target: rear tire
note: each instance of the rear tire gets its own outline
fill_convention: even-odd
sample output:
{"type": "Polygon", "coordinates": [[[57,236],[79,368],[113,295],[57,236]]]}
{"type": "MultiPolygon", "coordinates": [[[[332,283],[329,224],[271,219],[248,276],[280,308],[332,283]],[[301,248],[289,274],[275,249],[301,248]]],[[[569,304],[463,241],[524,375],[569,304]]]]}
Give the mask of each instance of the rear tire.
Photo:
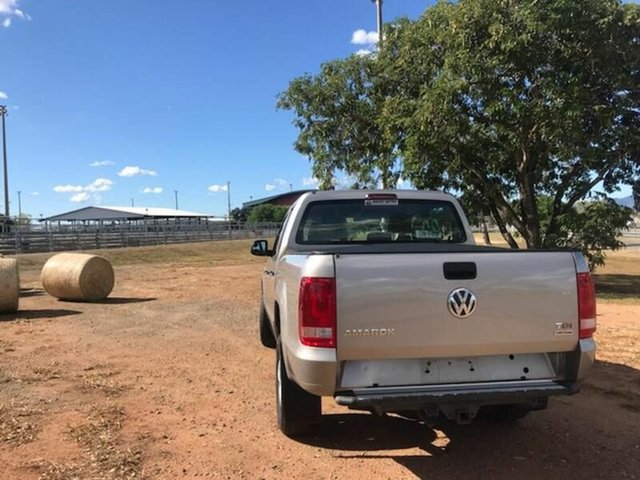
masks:
{"type": "Polygon", "coordinates": [[[277,350],[276,361],[276,401],[278,425],[281,431],[287,436],[292,437],[306,433],[314,425],[320,423],[321,419],[321,397],[312,394],[304,390],[294,382],[288,378],[280,346],[277,350]]]}
{"type": "Polygon", "coordinates": [[[260,337],[262,345],[272,349],[276,348],[276,340],[271,327],[270,321],[267,314],[264,306],[261,301],[260,315],[259,320],[260,337]]]}

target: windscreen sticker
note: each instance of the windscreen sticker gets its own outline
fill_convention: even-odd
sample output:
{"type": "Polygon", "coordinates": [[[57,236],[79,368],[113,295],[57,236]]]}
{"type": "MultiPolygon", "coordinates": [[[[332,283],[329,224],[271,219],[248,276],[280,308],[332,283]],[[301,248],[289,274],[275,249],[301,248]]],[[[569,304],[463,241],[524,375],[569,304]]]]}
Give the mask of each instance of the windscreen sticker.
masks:
{"type": "Polygon", "coordinates": [[[365,199],[365,206],[398,206],[399,203],[398,199],[365,199]]]}

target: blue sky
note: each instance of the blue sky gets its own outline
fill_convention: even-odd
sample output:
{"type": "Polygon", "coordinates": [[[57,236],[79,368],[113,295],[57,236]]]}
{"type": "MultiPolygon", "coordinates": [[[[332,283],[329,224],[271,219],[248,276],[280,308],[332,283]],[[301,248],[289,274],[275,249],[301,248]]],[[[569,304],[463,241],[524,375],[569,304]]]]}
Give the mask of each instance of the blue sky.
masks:
{"type": "MultiPolygon", "coordinates": [[[[277,1],[167,0],[0,0],[0,104],[6,104],[11,112],[7,120],[11,214],[18,213],[18,191],[22,191],[22,211],[38,218],[93,204],[113,205],[155,207],[173,207],[177,189],[180,209],[225,216],[227,208],[226,182],[230,180],[232,208],[243,202],[292,189],[310,188],[310,163],[291,147],[298,133],[291,124],[292,114],[275,110],[275,99],[293,77],[318,70],[320,63],[372,47],[365,42],[376,26],[375,7],[370,0],[281,0],[277,1]],[[363,30],[355,38],[363,37],[364,45],[352,41],[357,30],[363,30]]],[[[401,16],[417,17],[433,0],[384,0],[385,21],[401,16]]]]}
{"type": "MultiPolygon", "coordinates": [[[[317,71],[321,62],[346,56],[368,46],[351,43],[355,30],[375,31],[375,6],[368,0],[281,0],[277,1],[145,0],[88,1],[84,0],[0,0],[0,103],[8,105],[7,129],[11,215],[18,214],[18,191],[22,192],[22,211],[38,218],[93,204],[130,205],[132,197],[136,206],[174,207],[174,190],[178,190],[179,208],[217,215],[226,215],[227,196],[222,186],[230,180],[232,207],[256,198],[294,189],[308,188],[304,181],[310,177],[310,163],[292,149],[297,132],[291,125],[292,113],[275,111],[275,98],[295,76],[317,71]]],[[[417,17],[432,2],[424,0],[386,0],[385,21],[401,16],[417,17]]]]}

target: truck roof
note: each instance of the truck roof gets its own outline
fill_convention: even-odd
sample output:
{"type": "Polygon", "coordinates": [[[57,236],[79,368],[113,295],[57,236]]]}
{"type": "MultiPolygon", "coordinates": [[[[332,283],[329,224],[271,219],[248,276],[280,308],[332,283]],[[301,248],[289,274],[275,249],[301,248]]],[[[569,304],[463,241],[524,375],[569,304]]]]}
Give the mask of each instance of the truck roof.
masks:
{"type": "Polygon", "coordinates": [[[395,194],[398,198],[436,200],[450,201],[455,198],[453,195],[443,192],[423,190],[395,190],[393,189],[383,190],[363,189],[361,190],[350,189],[348,190],[317,190],[304,194],[300,197],[299,201],[319,199],[325,200],[334,199],[354,199],[363,198],[369,194],[395,194]]]}

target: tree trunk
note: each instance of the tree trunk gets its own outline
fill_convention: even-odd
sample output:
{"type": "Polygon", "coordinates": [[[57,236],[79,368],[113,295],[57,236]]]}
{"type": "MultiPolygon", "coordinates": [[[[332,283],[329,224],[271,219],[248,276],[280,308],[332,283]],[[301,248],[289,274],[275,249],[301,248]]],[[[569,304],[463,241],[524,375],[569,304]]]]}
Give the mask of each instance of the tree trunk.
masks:
{"type": "Polygon", "coordinates": [[[532,183],[532,173],[533,163],[526,150],[523,148],[516,154],[517,160],[518,173],[517,175],[521,199],[520,200],[522,210],[524,231],[520,232],[526,242],[528,248],[542,248],[540,230],[540,222],[535,193],[532,183]]]}
{"type": "Polygon", "coordinates": [[[509,232],[504,221],[500,216],[498,209],[494,205],[491,209],[491,214],[503,237],[512,249],[520,249],[517,243],[513,237],[509,232]]]}
{"type": "Polygon", "coordinates": [[[481,224],[483,236],[484,244],[487,245],[491,245],[491,242],[485,217],[484,212],[481,212],[481,224]]]}

